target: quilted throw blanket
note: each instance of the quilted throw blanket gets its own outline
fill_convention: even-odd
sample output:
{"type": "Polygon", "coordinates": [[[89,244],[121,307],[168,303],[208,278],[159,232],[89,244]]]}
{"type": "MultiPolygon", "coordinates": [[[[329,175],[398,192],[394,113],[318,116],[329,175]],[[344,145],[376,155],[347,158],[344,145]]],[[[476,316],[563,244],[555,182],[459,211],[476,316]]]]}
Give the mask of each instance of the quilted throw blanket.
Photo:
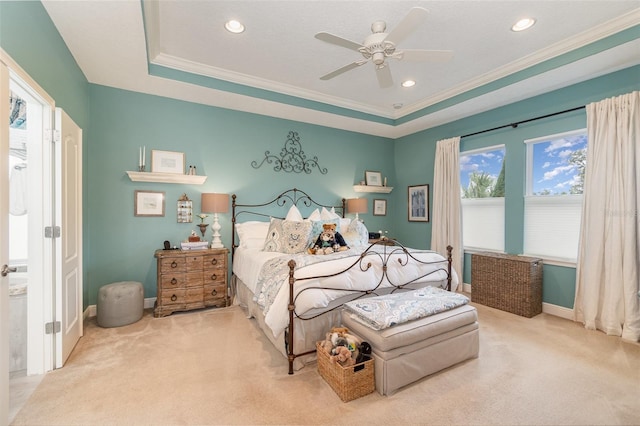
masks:
{"type": "Polygon", "coordinates": [[[301,254],[278,257],[270,260],[263,265],[258,280],[258,287],[259,291],[255,294],[253,299],[263,310],[264,315],[267,315],[282,285],[288,282],[289,269],[288,262],[293,259],[296,263],[296,268],[301,268],[313,264],[321,262],[326,262],[337,259],[359,255],[360,251],[353,249],[341,252],[337,252],[329,255],[311,255],[301,254]]]}
{"type": "Polygon", "coordinates": [[[374,330],[382,330],[389,327],[425,317],[449,310],[466,304],[470,301],[466,296],[434,287],[427,287],[411,291],[355,300],[345,304],[346,309],[357,316],[355,317],[374,330]]]}

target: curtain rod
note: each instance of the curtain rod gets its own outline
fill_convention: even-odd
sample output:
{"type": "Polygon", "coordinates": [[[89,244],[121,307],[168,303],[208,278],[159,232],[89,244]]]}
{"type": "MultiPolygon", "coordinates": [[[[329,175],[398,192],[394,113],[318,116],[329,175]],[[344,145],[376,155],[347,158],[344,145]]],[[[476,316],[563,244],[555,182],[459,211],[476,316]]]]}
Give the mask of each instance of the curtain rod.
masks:
{"type": "Polygon", "coordinates": [[[561,111],[533,118],[516,122],[509,124],[496,127],[476,132],[461,136],[463,138],[485,133],[505,128],[509,127],[516,128],[518,127],[518,125],[550,117],[562,114],[579,110],[586,108],[584,106],[577,107],[561,111]]]}

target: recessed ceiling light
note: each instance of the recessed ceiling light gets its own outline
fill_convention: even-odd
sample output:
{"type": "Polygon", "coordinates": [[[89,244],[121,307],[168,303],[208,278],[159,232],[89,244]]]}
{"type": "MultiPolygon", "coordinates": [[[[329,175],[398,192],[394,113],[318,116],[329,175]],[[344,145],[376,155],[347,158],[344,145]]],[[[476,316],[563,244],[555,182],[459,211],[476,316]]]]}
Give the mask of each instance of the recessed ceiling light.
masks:
{"type": "Polygon", "coordinates": [[[232,33],[239,34],[237,33],[242,33],[245,29],[244,25],[243,24],[236,20],[231,20],[225,23],[225,29],[232,33]]]}
{"type": "Polygon", "coordinates": [[[403,104],[401,103],[395,103],[392,105],[394,109],[401,109],[403,106],[403,104]]]}
{"type": "Polygon", "coordinates": [[[533,18],[524,18],[515,23],[511,28],[512,31],[516,32],[523,31],[527,29],[532,27],[535,23],[537,21],[533,18]]]}
{"type": "Polygon", "coordinates": [[[407,80],[401,83],[402,87],[404,87],[406,88],[414,86],[417,83],[413,80],[407,80]]]}

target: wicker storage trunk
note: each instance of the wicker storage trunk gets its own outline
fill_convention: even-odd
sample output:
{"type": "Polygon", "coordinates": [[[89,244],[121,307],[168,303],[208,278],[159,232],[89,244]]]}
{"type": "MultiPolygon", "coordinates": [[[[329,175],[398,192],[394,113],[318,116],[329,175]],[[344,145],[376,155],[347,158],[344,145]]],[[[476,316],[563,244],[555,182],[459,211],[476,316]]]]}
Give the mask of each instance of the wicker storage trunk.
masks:
{"type": "Polygon", "coordinates": [[[542,292],[543,264],[542,259],[522,256],[488,253],[478,253],[471,256],[472,263],[471,268],[471,284],[472,288],[471,297],[472,301],[481,304],[530,318],[542,312],[542,292]]]}
{"type": "Polygon", "coordinates": [[[375,390],[374,369],[374,362],[373,358],[350,367],[342,367],[340,364],[331,362],[330,357],[318,341],[316,345],[317,351],[318,372],[337,394],[344,403],[361,397],[373,392],[375,390]]]}

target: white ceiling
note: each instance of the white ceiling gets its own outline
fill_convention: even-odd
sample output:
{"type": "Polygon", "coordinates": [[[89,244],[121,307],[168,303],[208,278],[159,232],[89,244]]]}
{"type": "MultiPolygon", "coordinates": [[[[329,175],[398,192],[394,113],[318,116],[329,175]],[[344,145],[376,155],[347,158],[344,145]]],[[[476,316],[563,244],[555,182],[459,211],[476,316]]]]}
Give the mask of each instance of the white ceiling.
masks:
{"type": "Polygon", "coordinates": [[[90,83],[394,138],[552,90],[640,63],[640,40],[625,40],[619,33],[640,23],[640,1],[240,1],[148,1],[130,0],[108,1],[43,1],[45,8],[90,83]],[[371,62],[324,82],[320,76],[362,58],[359,53],[315,39],[314,35],[323,30],[359,43],[370,33],[373,21],[386,20],[388,33],[415,5],[429,10],[428,19],[397,47],[408,49],[453,50],[454,58],[448,63],[389,61],[394,87],[380,89],[371,62]],[[529,16],[538,19],[535,27],[518,34],[509,29],[517,19],[529,16]],[[236,36],[223,29],[226,19],[240,19],[248,29],[236,36]],[[411,89],[400,88],[400,82],[408,77],[418,81],[411,89]],[[593,43],[603,40],[606,50],[598,52],[593,43]]]}

